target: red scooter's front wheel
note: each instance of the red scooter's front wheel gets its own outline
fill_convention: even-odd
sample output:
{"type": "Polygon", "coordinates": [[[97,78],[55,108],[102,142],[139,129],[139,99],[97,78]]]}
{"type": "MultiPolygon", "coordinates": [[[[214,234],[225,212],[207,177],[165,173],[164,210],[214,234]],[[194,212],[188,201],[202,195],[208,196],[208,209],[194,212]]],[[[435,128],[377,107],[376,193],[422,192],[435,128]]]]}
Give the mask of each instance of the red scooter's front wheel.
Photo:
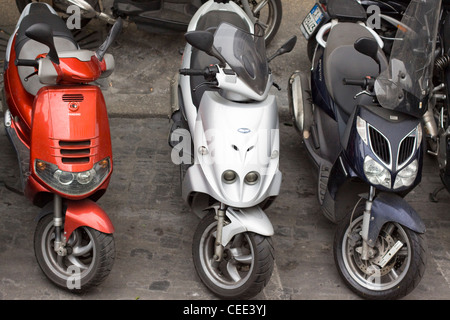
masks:
{"type": "Polygon", "coordinates": [[[111,270],[114,262],[115,254],[115,248],[113,235],[103,233],[88,227],[80,227],[75,230],[70,237],[65,247],[67,252],[63,255],[59,255],[54,249],[55,235],[55,228],[53,222],[53,215],[49,214],[40,219],[36,228],[34,238],[34,243],[35,253],[39,266],[47,277],[54,283],[73,292],[83,292],[94,286],[98,285],[107,277],[111,270]]]}

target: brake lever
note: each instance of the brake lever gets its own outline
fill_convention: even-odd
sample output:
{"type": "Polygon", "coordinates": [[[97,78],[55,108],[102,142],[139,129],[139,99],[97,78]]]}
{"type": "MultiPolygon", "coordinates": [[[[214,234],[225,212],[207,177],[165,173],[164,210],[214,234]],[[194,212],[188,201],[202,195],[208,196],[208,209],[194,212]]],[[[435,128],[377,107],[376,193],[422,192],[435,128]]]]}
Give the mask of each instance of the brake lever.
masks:
{"type": "Polygon", "coordinates": [[[36,71],[30,74],[24,78],[24,80],[26,83],[29,79],[30,78],[33,76],[37,75],[38,73],[38,71],[36,71]]]}
{"type": "Polygon", "coordinates": [[[205,81],[207,82],[203,82],[199,84],[194,88],[191,90],[194,92],[200,87],[204,85],[210,85],[217,86],[218,84],[218,82],[216,81],[210,81],[212,82],[205,81]]]}
{"type": "Polygon", "coordinates": [[[370,92],[366,90],[364,90],[356,94],[353,98],[355,99],[359,96],[363,94],[365,94],[369,96],[374,97],[375,95],[370,92]]]}

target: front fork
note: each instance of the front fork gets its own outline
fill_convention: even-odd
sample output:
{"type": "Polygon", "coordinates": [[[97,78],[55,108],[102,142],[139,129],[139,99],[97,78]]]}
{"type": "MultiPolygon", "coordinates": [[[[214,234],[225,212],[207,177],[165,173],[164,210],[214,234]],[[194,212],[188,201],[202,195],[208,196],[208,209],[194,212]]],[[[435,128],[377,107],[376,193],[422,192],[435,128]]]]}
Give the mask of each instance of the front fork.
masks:
{"type": "MultiPolygon", "coordinates": [[[[361,235],[363,242],[360,253],[362,261],[367,261],[372,258],[376,256],[377,250],[373,248],[376,244],[377,239],[370,239],[369,234],[369,226],[371,222],[375,219],[372,214],[372,207],[376,189],[372,186],[370,186],[369,196],[367,200],[365,205],[365,209],[363,215],[363,222],[362,226],[361,235]]],[[[384,268],[394,255],[403,247],[403,243],[397,241],[391,248],[382,254],[374,263],[380,267],[380,268],[384,268]]]]}
{"type": "Polygon", "coordinates": [[[362,228],[361,235],[363,239],[363,244],[361,254],[361,259],[364,260],[369,260],[370,256],[374,255],[373,254],[373,250],[369,245],[368,243],[369,239],[369,225],[372,218],[371,217],[371,211],[373,200],[375,196],[375,188],[372,186],[370,186],[369,196],[367,200],[365,205],[365,209],[363,215],[363,223],[362,228]]]}
{"type": "Polygon", "coordinates": [[[54,194],[54,203],[53,220],[55,229],[55,233],[54,250],[59,256],[63,256],[67,255],[66,242],[65,236],[62,236],[63,226],[63,216],[62,199],[60,195],[54,194]]]}
{"type": "Polygon", "coordinates": [[[214,260],[216,261],[220,261],[222,260],[223,252],[223,247],[221,243],[222,239],[222,234],[225,218],[226,206],[222,203],[221,203],[219,208],[216,212],[216,218],[218,222],[217,225],[215,248],[214,260]]]}

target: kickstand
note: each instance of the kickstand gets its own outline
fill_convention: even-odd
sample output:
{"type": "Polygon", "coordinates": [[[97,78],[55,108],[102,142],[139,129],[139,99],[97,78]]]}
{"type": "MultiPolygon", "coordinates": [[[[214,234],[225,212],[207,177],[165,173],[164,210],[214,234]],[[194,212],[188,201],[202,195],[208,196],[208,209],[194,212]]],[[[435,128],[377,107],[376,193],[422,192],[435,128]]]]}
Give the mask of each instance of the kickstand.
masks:
{"type": "Polygon", "coordinates": [[[431,202],[435,202],[436,203],[438,202],[437,195],[439,192],[445,188],[445,186],[440,186],[442,187],[437,187],[431,194],[430,192],[429,198],[431,202]]]}

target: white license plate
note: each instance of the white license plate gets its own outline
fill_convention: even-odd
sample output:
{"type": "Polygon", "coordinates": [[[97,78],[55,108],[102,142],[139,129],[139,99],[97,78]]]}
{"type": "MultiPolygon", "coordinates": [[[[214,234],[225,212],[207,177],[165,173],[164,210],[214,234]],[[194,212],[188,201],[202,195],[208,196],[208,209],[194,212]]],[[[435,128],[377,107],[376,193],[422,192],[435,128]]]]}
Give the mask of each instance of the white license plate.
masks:
{"type": "Polygon", "coordinates": [[[324,16],[322,9],[319,4],[316,3],[305,18],[304,19],[300,27],[302,32],[306,39],[309,39],[318,27],[324,16]]]}

